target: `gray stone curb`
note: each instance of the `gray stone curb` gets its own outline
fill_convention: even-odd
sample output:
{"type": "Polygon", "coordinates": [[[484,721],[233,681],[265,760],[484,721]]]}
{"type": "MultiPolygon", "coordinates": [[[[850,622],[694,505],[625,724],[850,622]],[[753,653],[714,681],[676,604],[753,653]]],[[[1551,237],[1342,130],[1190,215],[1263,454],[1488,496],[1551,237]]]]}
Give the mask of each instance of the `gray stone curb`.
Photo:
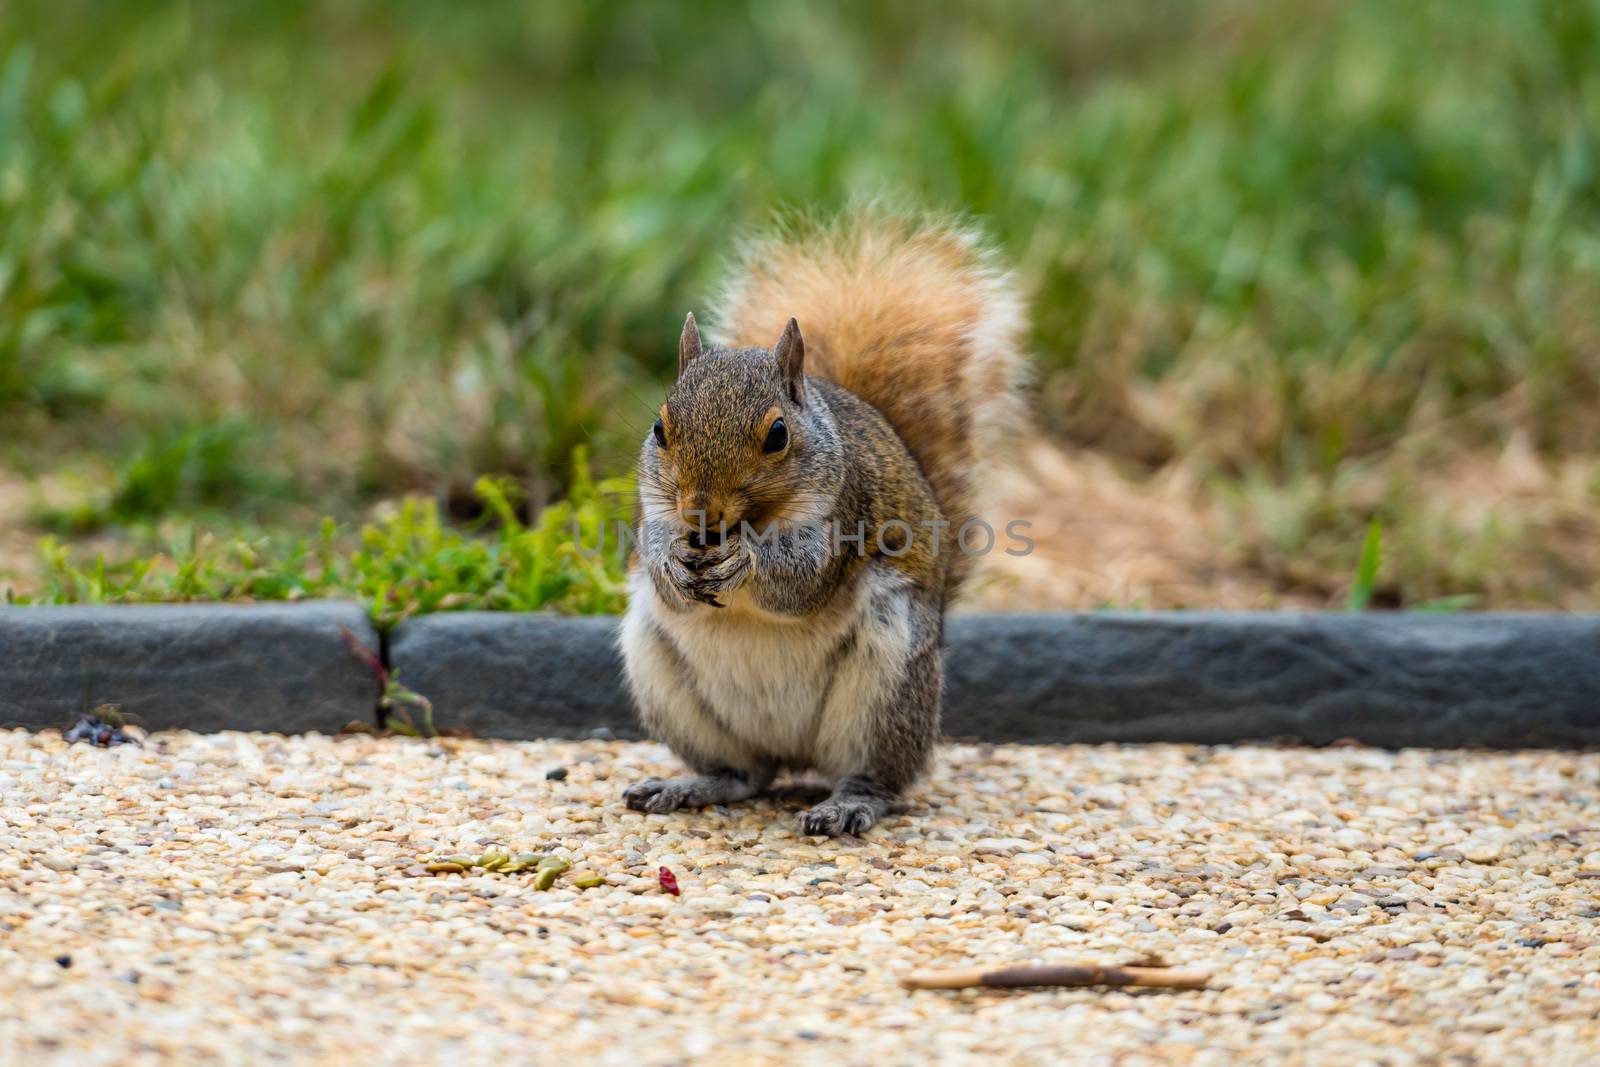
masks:
{"type": "Polygon", "coordinates": [[[1586,746],[1600,743],[1600,617],[1522,614],[1466,615],[1392,614],[1326,615],[1167,613],[970,616],[951,620],[946,732],[1021,741],[1180,741],[1214,743],[1286,737],[1318,745],[1348,738],[1385,747],[1505,747],[1586,746]]]}
{"type": "MultiPolygon", "coordinates": [[[[955,616],[947,628],[946,734],[992,741],[1185,741],[1214,743],[1279,738],[1325,743],[1347,738],[1384,746],[1587,746],[1600,744],[1600,616],[1367,614],[1363,615],[1216,614],[1195,612],[955,616]]],[[[0,608],[0,727],[68,726],[83,705],[86,677],[92,703],[115,702],[150,727],[335,732],[352,720],[372,722],[378,697],[377,680],[339,635],[342,624],[375,650],[381,646],[360,605],[322,602],[298,604],[0,608]]],[[[638,736],[615,647],[616,620],[535,614],[449,613],[409,620],[391,633],[385,655],[404,683],[434,701],[436,725],[499,738],[638,736]]]]}
{"type": "MultiPolygon", "coordinates": [[[[1224,614],[1183,612],[955,616],[949,624],[944,729],[951,736],[997,741],[1185,741],[1214,743],[1279,738],[1325,743],[1347,738],[1384,746],[1585,746],[1600,743],[1600,616],[1371,614],[1359,615],[1224,614]]],[[[637,736],[614,646],[616,620],[464,612],[418,618],[399,626],[390,642],[391,663],[406,684],[433,699],[439,725],[463,726],[483,737],[581,737],[600,726],[620,736],[637,736]]]]}
{"type": "Polygon", "coordinates": [[[116,703],[137,722],[152,729],[249,730],[334,733],[353,720],[372,723],[379,694],[378,679],[348,647],[339,630],[342,624],[375,651],[381,643],[363,608],[351,602],[311,602],[295,604],[233,604],[0,607],[0,727],[64,727],[72,725],[84,704],[87,680],[89,704],[116,703]]]}
{"type": "Polygon", "coordinates": [[[455,612],[416,617],[401,624],[390,634],[389,661],[401,683],[432,700],[437,727],[461,727],[482,738],[586,737],[605,730],[618,737],[641,737],[623,681],[621,661],[616,649],[616,617],[568,617],[535,613],[455,612]]]}

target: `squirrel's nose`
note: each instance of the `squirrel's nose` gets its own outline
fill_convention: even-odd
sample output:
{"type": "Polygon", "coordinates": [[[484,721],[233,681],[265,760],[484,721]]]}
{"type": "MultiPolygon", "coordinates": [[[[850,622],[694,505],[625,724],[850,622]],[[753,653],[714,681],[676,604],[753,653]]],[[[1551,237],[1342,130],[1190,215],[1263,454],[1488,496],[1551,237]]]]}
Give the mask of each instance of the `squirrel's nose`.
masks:
{"type": "Polygon", "coordinates": [[[679,512],[683,521],[690,529],[689,539],[692,546],[698,548],[721,545],[725,531],[730,531],[738,522],[727,509],[715,503],[695,503],[680,505],[679,512]]]}

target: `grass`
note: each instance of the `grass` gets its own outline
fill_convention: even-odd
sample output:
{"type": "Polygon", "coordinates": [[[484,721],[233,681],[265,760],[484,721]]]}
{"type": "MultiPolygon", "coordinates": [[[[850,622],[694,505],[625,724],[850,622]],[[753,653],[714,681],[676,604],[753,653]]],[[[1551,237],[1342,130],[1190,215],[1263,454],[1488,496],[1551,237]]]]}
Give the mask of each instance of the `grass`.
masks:
{"type": "Polygon", "coordinates": [[[1382,524],[1374,518],[1363,541],[1361,553],[1347,599],[1347,609],[1352,612],[1362,612],[1371,607],[1378,577],[1382,553],[1382,524]]]}
{"type": "Polygon", "coordinates": [[[580,451],[569,497],[545,508],[531,526],[520,521],[512,483],[483,478],[476,488],[493,528],[484,536],[447,526],[435,501],[408,498],[382,519],[362,527],[354,550],[341,549],[340,529],[327,518],[317,541],[232,538],[224,541],[194,533],[164,553],[109,564],[103,553],[87,566],[76,561],[66,545],[54,540],[45,543],[46,570],[42,592],[21,602],[98,603],[210,600],[290,600],[353,595],[366,603],[376,624],[385,629],[414,614],[453,610],[553,610],[585,614],[614,613],[623,607],[625,558],[614,532],[629,519],[632,485],[628,479],[592,481],[580,451]]]}
{"type": "Polygon", "coordinates": [[[1177,468],[1222,508],[1229,548],[1283,585],[1340,598],[1374,519],[1386,537],[1377,601],[1405,605],[1467,595],[1496,606],[1600,606],[1600,557],[1576,546],[1600,530],[1600,318],[1600,3],[1163,2],[1119,7],[1031,0],[978,7],[890,3],[477,4],[286,2],[271,5],[20,0],[0,26],[0,467],[72,490],[32,519],[60,534],[44,596],[286,595],[349,588],[377,602],[388,563],[399,611],[432,608],[454,593],[506,606],[568,599],[537,584],[554,557],[498,578],[506,548],[448,525],[480,514],[479,478],[515,485],[528,514],[568,497],[581,475],[567,458],[582,444],[602,471],[624,470],[673,363],[674,325],[703,299],[732,240],[785,204],[830,209],[868,191],[977,214],[1011,253],[1034,300],[1043,432],[1117,457],[1133,477],[1177,468]],[[370,528],[399,547],[294,545],[322,512],[351,529],[373,505],[418,494],[427,499],[370,528]],[[1507,496],[1503,456],[1531,456],[1549,482],[1532,503],[1507,496]],[[109,536],[119,556],[102,582],[79,540],[109,536]],[[137,556],[195,526],[214,531],[153,562],[137,556]],[[1480,484],[1490,509],[1456,498],[1464,484],[1480,484]]]}

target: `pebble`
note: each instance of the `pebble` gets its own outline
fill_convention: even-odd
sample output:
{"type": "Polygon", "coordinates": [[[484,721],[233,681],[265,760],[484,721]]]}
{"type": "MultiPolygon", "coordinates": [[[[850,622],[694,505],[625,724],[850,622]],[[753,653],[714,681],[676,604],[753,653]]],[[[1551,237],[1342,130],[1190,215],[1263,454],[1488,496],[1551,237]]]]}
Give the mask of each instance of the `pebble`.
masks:
{"type": "Polygon", "coordinates": [[[702,1061],[731,1048],[741,1063],[1055,1063],[1070,1032],[1072,1059],[1109,1063],[1304,1062],[1312,1045],[1323,1062],[1580,1064],[1600,1057],[1600,938],[1593,934],[1600,865],[1600,760],[1590,753],[1308,750],[1244,746],[948,746],[908,807],[857,841],[797,837],[798,801],[772,799],[663,816],[628,812],[618,799],[626,783],[679,770],[662,746],[609,740],[541,743],[157,732],[141,747],[69,746],[55,733],[0,732],[0,1030],[16,1062],[237,1062],[273,1054],[301,1063],[491,1061],[559,1039],[561,1053],[596,1065],[702,1061]],[[1128,963],[1156,958],[1213,972],[1211,989],[1145,996],[1116,990],[905,992],[897,981],[910,968],[1030,961],[1128,963]],[[530,875],[428,874],[421,858],[492,851],[548,851],[605,883],[535,891],[530,875]],[[656,870],[673,868],[682,896],[662,892],[656,870]],[[551,768],[570,769],[559,789],[547,783],[551,768]]]}

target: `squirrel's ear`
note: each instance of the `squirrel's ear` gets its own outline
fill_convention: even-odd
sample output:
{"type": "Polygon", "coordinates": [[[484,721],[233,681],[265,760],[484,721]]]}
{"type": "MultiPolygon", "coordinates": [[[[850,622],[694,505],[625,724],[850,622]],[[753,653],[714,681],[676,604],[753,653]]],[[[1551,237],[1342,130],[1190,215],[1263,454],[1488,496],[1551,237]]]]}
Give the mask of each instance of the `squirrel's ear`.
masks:
{"type": "Polygon", "coordinates": [[[702,354],[702,345],[699,333],[693,314],[688,313],[679,342],[679,372],[680,376],[690,363],[702,354]]]}
{"type": "Polygon", "coordinates": [[[804,361],[805,351],[804,342],[796,319],[790,318],[775,347],[775,353],[782,377],[785,391],[794,403],[799,404],[804,400],[804,361]]]}

